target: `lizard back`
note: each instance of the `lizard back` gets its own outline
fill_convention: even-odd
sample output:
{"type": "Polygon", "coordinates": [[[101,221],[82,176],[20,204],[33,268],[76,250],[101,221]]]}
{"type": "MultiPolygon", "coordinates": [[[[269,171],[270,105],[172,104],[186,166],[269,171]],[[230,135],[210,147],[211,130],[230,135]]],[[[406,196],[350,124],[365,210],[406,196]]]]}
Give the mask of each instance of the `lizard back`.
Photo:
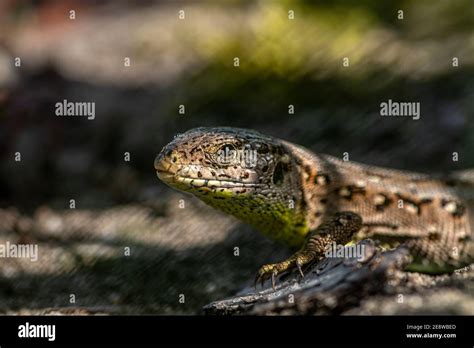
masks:
{"type": "Polygon", "coordinates": [[[448,246],[457,245],[459,241],[470,237],[473,220],[474,185],[458,175],[446,176],[434,176],[343,161],[332,156],[316,154],[298,145],[283,141],[286,146],[293,152],[298,160],[309,224],[310,228],[314,228],[320,224],[324,218],[338,211],[353,211],[363,218],[365,228],[359,232],[357,239],[368,237],[379,239],[390,243],[411,238],[420,238],[427,237],[444,243],[448,246]]]}

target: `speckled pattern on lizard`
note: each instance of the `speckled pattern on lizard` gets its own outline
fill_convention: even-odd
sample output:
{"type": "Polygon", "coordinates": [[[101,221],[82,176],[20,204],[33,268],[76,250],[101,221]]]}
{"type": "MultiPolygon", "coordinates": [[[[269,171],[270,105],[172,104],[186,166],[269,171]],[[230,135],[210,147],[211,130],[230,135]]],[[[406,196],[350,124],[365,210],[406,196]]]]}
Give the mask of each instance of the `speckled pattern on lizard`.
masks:
{"type": "Polygon", "coordinates": [[[250,130],[230,127],[210,128],[201,127],[190,130],[175,137],[157,156],[154,164],[159,178],[173,188],[192,194],[211,206],[252,225],[267,236],[294,248],[300,248],[289,258],[279,263],[263,265],[257,273],[256,282],[271,279],[274,288],[276,276],[297,267],[303,277],[303,267],[324,257],[327,249],[332,243],[345,244],[367,238],[376,240],[388,247],[408,250],[410,257],[406,264],[408,270],[430,273],[448,272],[473,262],[474,246],[472,239],[474,196],[474,171],[454,172],[448,175],[430,175],[377,167],[346,161],[327,155],[314,153],[304,147],[250,130]]]}

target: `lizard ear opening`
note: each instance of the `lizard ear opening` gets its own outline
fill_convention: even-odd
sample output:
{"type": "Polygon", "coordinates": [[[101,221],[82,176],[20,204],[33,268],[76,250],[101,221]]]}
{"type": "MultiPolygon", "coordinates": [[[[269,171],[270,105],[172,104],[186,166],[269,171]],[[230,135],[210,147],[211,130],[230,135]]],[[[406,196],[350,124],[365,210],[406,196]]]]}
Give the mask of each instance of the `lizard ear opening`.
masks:
{"type": "Polygon", "coordinates": [[[282,162],[279,162],[275,167],[273,174],[273,178],[272,179],[274,184],[277,185],[281,185],[283,182],[286,169],[282,162]]]}

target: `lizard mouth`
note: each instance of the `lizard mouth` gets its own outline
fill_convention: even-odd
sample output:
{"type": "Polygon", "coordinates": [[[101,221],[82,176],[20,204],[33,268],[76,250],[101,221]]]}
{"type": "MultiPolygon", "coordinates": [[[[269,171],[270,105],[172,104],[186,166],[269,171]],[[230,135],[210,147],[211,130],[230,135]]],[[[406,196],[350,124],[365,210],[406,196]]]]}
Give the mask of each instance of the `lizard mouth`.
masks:
{"type": "Polygon", "coordinates": [[[176,170],[180,167],[174,165],[170,162],[157,157],[155,160],[154,165],[157,175],[159,179],[166,183],[170,183],[174,181],[175,173],[178,171],[176,170]]]}
{"type": "Polygon", "coordinates": [[[170,186],[176,187],[182,189],[203,188],[203,187],[211,189],[230,188],[228,189],[237,188],[248,188],[260,186],[258,184],[250,183],[246,183],[234,180],[220,180],[213,178],[200,178],[188,176],[183,176],[176,173],[160,170],[156,170],[158,178],[170,186]]]}
{"type": "Polygon", "coordinates": [[[185,175],[186,172],[190,172],[186,166],[174,164],[167,161],[155,161],[155,168],[158,178],[169,186],[188,191],[195,188],[222,189],[245,188],[250,188],[260,186],[255,183],[248,183],[236,180],[228,179],[223,180],[214,178],[209,178],[197,177],[190,175],[185,175]]]}
{"type": "Polygon", "coordinates": [[[227,180],[217,180],[213,178],[211,179],[196,178],[190,177],[184,177],[179,175],[174,177],[175,181],[182,184],[185,184],[191,187],[198,187],[219,188],[237,188],[252,187],[256,187],[257,185],[253,183],[245,183],[237,181],[227,180]]]}
{"type": "Polygon", "coordinates": [[[218,190],[222,192],[246,189],[251,189],[262,185],[253,181],[246,181],[235,179],[229,177],[222,179],[210,174],[214,171],[199,164],[183,164],[178,162],[174,162],[171,158],[159,155],[155,160],[154,166],[159,179],[169,186],[183,191],[187,191],[192,193],[196,190],[209,192],[218,190]]]}

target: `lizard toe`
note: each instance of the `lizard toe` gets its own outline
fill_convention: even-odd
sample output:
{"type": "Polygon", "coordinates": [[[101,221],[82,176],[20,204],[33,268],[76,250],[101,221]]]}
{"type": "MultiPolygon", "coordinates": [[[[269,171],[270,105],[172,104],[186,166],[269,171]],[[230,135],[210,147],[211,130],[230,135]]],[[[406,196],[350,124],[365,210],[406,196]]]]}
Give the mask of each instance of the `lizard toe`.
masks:
{"type": "Polygon", "coordinates": [[[258,271],[255,280],[255,289],[258,282],[261,282],[261,286],[263,286],[266,280],[271,278],[272,282],[272,287],[275,291],[276,285],[276,280],[277,276],[290,270],[296,266],[294,258],[292,258],[285,261],[279,263],[273,264],[268,264],[261,267],[258,271]]]}
{"type": "Polygon", "coordinates": [[[315,256],[311,253],[301,252],[296,256],[296,265],[302,278],[304,278],[304,273],[302,267],[308,265],[314,261],[315,260],[315,256]]]}
{"type": "Polygon", "coordinates": [[[262,288],[263,288],[265,281],[271,277],[273,273],[273,265],[269,264],[261,267],[258,271],[256,275],[254,284],[255,290],[257,287],[258,283],[260,283],[262,288]]]}

